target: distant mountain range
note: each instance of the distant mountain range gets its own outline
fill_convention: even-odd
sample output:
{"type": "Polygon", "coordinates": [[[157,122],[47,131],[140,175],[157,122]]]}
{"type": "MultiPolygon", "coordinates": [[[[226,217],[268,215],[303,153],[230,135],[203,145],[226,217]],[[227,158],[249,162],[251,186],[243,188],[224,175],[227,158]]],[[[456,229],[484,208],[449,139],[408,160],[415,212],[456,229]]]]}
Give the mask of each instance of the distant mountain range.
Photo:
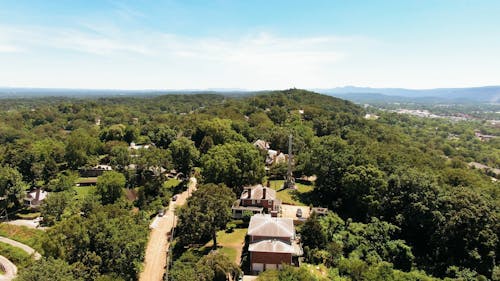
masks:
{"type": "MultiPolygon", "coordinates": [[[[349,100],[359,103],[382,103],[405,102],[428,103],[500,103],[500,86],[473,87],[471,88],[449,88],[427,89],[422,90],[398,88],[376,88],[347,86],[328,89],[310,89],[316,92],[325,94],[349,100]]],[[[14,98],[53,97],[73,97],[78,98],[91,97],[95,98],[99,97],[120,96],[153,96],[165,94],[185,94],[208,93],[219,93],[232,96],[244,94],[255,93],[252,91],[248,91],[240,89],[218,89],[196,90],[110,90],[88,89],[59,89],[37,88],[16,88],[0,87],[0,98],[14,98]]]]}
{"type": "Polygon", "coordinates": [[[439,103],[500,103],[500,86],[475,87],[469,88],[448,88],[426,89],[421,90],[397,88],[378,88],[356,87],[348,86],[329,89],[313,89],[317,92],[350,100],[357,102],[362,102],[366,103],[373,102],[416,102],[439,103]]]}

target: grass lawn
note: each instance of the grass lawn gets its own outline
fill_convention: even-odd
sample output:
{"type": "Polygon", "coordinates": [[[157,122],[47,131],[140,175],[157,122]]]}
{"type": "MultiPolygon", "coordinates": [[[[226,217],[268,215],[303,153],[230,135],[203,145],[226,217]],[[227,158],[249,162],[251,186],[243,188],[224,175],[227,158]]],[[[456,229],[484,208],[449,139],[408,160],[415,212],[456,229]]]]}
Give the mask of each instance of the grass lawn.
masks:
{"type": "Polygon", "coordinates": [[[306,196],[309,193],[315,188],[311,185],[307,185],[296,182],[297,190],[289,190],[291,189],[282,190],[283,185],[285,180],[270,180],[270,187],[277,190],[277,197],[284,203],[290,204],[294,205],[305,206],[306,204],[302,198],[306,196]]]}
{"type": "Polygon", "coordinates": [[[80,200],[82,200],[91,193],[95,191],[96,190],[96,186],[81,186],[79,187],[73,187],[73,189],[76,193],[75,199],[80,200]]]}
{"type": "Polygon", "coordinates": [[[168,188],[168,189],[176,187],[181,181],[180,181],[176,179],[168,179],[163,185],[163,187],[168,188]]]}
{"type": "Polygon", "coordinates": [[[7,224],[3,223],[4,224],[0,224],[0,236],[3,236],[30,246],[43,255],[42,242],[45,235],[46,235],[44,231],[36,229],[29,228],[25,226],[20,226],[7,224]]]}
{"type": "MultiPolygon", "coordinates": [[[[230,234],[223,230],[217,232],[217,240],[219,251],[227,256],[232,260],[235,261],[239,260],[238,253],[238,249],[241,248],[245,240],[245,237],[247,232],[247,228],[238,228],[233,230],[230,234]]],[[[209,241],[203,248],[209,248],[213,246],[213,241],[209,241]]]]}
{"type": "Polygon", "coordinates": [[[13,263],[19,268],[23,268],[29,265],[33,260],[30,255],[29,255],[24,251],[20,249],[5,243],[0,242],[0,253],[5,257],[8,259],[13,263]]]}

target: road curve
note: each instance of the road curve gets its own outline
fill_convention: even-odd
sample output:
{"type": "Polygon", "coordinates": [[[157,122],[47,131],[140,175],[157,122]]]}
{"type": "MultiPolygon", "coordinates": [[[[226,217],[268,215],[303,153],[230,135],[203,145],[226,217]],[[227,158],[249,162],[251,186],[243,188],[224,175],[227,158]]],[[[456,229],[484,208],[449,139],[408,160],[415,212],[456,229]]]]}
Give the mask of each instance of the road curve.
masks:
{"type": "Polygon", "coordinates": [[[0,242],[2,242],[21,249],[30,255],[34,255],[33,256],[35,260],[39,260],[41,257],[41,255],[32,248],[24,244],[14,240],[4,237],[0,236],[0,242]]]}
{"type": "Polygon", "coordinates": [[[10,261],[6,258],[0,255],[0,265],[5,273],[6,274],[0,275],[0,281],[10,281],[14,279],[16,277],[17,273],[17,267],[10,261]]]}

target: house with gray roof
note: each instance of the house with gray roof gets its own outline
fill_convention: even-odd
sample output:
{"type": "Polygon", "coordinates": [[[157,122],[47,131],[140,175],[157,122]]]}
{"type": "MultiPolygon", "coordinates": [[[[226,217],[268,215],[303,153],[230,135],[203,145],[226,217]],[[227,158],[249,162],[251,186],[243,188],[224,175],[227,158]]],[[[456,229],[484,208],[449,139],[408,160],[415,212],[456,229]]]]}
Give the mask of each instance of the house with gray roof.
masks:
{"type": "Polygon", "coordinates": [[[289,218],[281,218],[275,217],[265,214],[258,214],[251,217],[247,234],[249,238],[250,270],[256,273],[269,269],[277,269],[281,268],[282,264],[298,265],[298,258],[304,254],[296,236],[293,220],[289,218]]]}

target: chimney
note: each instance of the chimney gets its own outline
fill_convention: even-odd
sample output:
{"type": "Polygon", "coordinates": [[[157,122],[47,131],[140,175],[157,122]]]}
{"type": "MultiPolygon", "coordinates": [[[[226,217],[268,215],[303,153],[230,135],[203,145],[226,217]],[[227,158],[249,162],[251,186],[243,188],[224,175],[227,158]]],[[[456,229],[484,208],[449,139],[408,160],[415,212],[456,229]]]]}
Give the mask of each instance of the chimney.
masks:
{"type": "Polygon", "coordinates": [[[39,187],[36,191],[35,197],[35,201],[39,201],[40,198],[40,194],[41,190],[39,187]]]}
{"type": "Polygon", "coordinates": [[[248,195],[248,199],[252,198],[251,197],[252,189],[250,188],[252,187],[248,188],[248,193],[247,191],[248,195]]]}
{"type": "Polygon", "coordinates": [[[267,188],[265,187],[263,187],[263,194],[262,199],[266,199],[266,194],[267,188]]]}

